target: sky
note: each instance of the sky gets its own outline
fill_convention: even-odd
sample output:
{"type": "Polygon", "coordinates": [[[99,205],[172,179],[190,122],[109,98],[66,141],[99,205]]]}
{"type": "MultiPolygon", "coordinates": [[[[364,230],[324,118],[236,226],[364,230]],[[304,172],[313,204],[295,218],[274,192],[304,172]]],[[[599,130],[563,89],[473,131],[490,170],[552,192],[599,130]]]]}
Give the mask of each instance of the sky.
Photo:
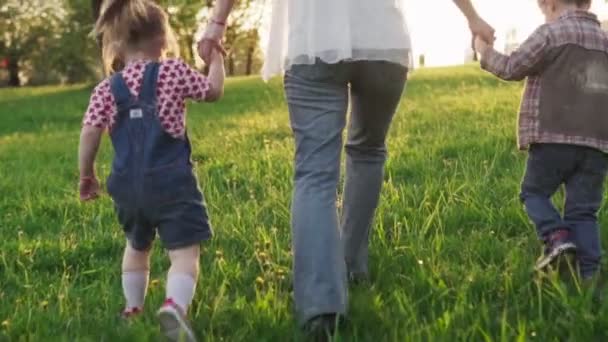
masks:
{"type": "MultiPolygon", "coordinates": [[[[425,66],[438,66],[463,64],[467,55],[471,55],[471,35],[464,17],[451,0],[395,0],[403,1],[405,5],[406,17],[413,45],[414,62],[417,67],[420,54],[425,54],[425,66]]],[[[515,42],[521,42],[540,25],[545,21],[537,5],[537,0],[472,0],[479,14],[496,29],[497,40],[495,46],[499,51],[503,51],[505,46],[507,33],[514,30],[516,33],[515,42]]],[[[592,11],[602,19],[608,20],[608,4],[603,0],[593,0],[592,11]]],[[[262,29],[262,46],[266,46],[266,38],[269,21],[265,19],[262,29]]]]}
{"type": "MultiPolygon", "coordinates": [[[[451,0],[403,0],[405,4],[407,21],[410,30],[416,64],[420,54],[424,53],[427,66],[462,64],[469,49],[471,36],[468,30],[466,21],[451,0]]],[[[495,46],[501,51],[505,45],[507,32],[514,29],[517,33],[517,40],[522,41],[537,27],[543,23],[544,19],[536,4],[536,0],[478,0],[474,2],[480,15],[496,29],[497,40],[495,46]]],[[[601,18],[608,19],[608,6],[602,0],[595,0],[592,9],[601,18]]]]}

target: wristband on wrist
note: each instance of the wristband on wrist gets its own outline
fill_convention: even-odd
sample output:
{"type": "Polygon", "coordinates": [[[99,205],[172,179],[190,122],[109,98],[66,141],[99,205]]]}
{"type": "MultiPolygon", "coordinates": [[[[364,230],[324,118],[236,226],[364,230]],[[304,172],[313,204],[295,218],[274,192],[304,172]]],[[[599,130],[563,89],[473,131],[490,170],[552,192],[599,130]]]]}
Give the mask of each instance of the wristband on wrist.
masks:
{"type": "Polygon", "coordinates": [[[223,21],[217,20],[213,18],[211,18],[210,21],[211,23],[221,26],[225,26],[227,25],[226,21],[223,21]]]}

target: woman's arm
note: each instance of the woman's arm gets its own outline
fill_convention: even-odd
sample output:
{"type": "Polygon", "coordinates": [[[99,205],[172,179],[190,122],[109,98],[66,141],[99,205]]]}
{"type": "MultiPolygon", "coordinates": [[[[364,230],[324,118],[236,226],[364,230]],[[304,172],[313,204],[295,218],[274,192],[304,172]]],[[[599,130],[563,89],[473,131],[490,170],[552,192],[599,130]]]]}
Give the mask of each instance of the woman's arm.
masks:
{"type": "Polygon", "coordinates": [[[212,52],[217,49],[221,49],[221,45],[220,43],[225,33],[227,25],[226,21],[233,7],[235,0],[216,0],[213,10],[211,18],[201,39],[198,44],[198,49],[200,57],[207,63],[211,63],[212,52]]]}
{"type": "Polygon", "coordinates": [[[493,43],[495,39],[495,30],[479,16],[473,5],[470,0],[453,0],[456,5],[467,19],[470,29],[474,35],[482,37],[485,41],[489,43],[493,43]]]}
{"type": "Polygon", "coordinates": [[[470,21],[478,17],[478,15],[473,5],[470,0],[454,0],[454,2],[466,18],[470,21]]]}
{"type": "Polygon", "coordinates": [[[213,11],[213,19],[221,22],[225,22],[227,19],[233,7],[235,0],[216,0],[216,2],[213,11]]]}

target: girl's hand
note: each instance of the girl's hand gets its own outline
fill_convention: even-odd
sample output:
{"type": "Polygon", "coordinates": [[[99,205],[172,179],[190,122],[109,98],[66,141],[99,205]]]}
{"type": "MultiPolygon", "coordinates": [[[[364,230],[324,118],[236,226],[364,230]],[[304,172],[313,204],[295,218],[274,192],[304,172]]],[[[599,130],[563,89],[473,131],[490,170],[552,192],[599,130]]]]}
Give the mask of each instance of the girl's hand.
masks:
{"type": "Polygon", "coordinates": [[[99,197],[100,193],[100,187],[99,182],[95,176],[90,177],[82,177],[80,180],[79,186],[80,200],[84,202],[93,200],[99,197]]]}
{"type": "Polygon", "coordinates": [[[226,57],[226,53],[222,46],[217,48],[213,49],[212,54],[211,52],[210,64],[217,63],[223,66],[224,60],[225,55],[226,57]]]}

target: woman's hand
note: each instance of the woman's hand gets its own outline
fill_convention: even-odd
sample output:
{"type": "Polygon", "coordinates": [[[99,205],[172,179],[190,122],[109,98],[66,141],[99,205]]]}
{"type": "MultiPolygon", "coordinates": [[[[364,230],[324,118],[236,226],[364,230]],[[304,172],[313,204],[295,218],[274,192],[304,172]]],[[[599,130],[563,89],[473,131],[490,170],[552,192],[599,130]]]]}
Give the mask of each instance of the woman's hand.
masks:
{"type": "Polygon", "coordinates": [[[495,40],[495,31],[493,27],[488,24],[485,20],[478,16],[474,16],[469,22],[469,27],[474,36],[481,37],[481,39],[489,44],[493,44],[495,40]]]}
{"type": "Polygon", "coordinates": [[[224,55],[226,54],[222,46],[221,41],[224,36],[227,26],[227,19],[234,5],[235,0],[216,0],[212,12],[211,18],[201,39],[198,43],[198,51],[199,55],[207,65],[211,64],[213,55],[211,54],[215,50],[220,52],[224,55]]]}
{"type": "Polygon", "coordinates": [[[212,61],[214,51],[219,51],[223,55],[227,54],[223,47],[221,41],[225,33],[226,23],[213,20],[207,25],[205,32],[202,37],[198,44],[198,51],[200,58],[206,63],[204,64],[210,65],[212,61]]]}

